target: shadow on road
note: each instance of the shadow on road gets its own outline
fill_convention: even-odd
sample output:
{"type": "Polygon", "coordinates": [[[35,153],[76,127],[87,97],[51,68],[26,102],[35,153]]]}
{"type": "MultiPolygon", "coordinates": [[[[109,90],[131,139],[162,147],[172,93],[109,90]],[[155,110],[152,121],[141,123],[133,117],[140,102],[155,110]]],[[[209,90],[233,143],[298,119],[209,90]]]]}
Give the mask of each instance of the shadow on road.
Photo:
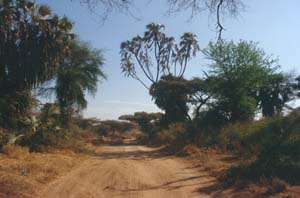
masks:
{"type": "MultiPolygon", "coordinates": [[[[123,151],[119,152],[109,151],[105,151],[95,155],[104,159],[114,159],[116,158],[120,159],[125,158],[123,159],[138,160],[148,160],[160,158],[172,158],[173,156],[165,152],[164,152],[160,149],[153,149],[155,150],[150,150],[142,151],[144,150],[130,151],[123,151]]],[[[121,146],[124,147],[124,146],[125,145],[121,146]]],[[[116,147],[118,146],[113,146],[116,147]]]]}
{"type": "Polygon", "coordinates": [[[207,177],[207,175],[201,175],[197,176],[194,176],[176,180],[164,183],[165,184],[154,186],[148,186],[150,187],[144,186],[137,188],[128,189],[124,190],[120,190],[120,191],[125,192],[145,191],[158,190],[176,190],[182,188],[196,186],[210,185],[211,183],[211,181],[203,181],[199,182],[199,179],[203,177],[207,177]]]}

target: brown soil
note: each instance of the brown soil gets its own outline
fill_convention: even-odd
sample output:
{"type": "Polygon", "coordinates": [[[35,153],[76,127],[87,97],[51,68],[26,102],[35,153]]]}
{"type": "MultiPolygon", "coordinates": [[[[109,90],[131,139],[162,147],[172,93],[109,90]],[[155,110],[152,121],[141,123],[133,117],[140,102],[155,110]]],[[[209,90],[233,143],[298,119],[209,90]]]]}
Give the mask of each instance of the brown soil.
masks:
{"type": "MultiPolygon", "coordinates": [[[[186,157],[178,157],[161,152],[159,148],[152,148],[144,146],[127,144],[119,145],[116,141],[114,145],[94,146],[94,154],[89,156],[79,156],[76,154],[66,152],[51,153],[43,154],[39,153],[29,154],[22,158],[10,158],[0,154],[0,197],[17,197],[69,198],[90,198],[94,197],[115,198],[119,197],[144,198],[177,198],[202,198],[232,197],[236,198],[267,197],[263,195],[268,189],[251,184],[244,186],[225,187],[219,184],[215,178],[236,161],[232,156],[222,154],[212,150],[198,149],[191,147],[186,148],[184,151],[192,156],[186,157]]],[[[286,192],[268,196],[270,197],[299,197],[299,188],[295,187],[289,187],[286,192]]]]}
{"type": "Polygon", "coordinates": [[[198,197],[202,194],[204,197],[205,193],[200,193],[196,190],[201,186],[209,186],[214,182],[214,178],[210,176],[204,171],[199,172],[196,168],[190,167],[190,164],[182,159],[172,156],[168,156],[161,153],[156,149],[142,146],[123,145],[121,146],[104,146],[99,148],[99,155],[84,162],[80,167],[54,182],[45,189],[41,196],[46,198],[59,197],[113,197],[135,197],[142,198],[147,197],[151,198],[168,197],[176,198],[189,197],[198,197]]]}

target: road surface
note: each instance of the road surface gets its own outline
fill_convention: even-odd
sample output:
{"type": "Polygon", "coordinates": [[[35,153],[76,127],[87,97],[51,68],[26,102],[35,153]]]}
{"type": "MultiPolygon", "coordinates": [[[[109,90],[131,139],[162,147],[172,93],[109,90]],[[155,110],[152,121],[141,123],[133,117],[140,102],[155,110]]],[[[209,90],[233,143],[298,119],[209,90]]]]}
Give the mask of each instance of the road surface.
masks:
{"type": "Polygon", "coordinates": [[[211,197],[206,194],[201,194],[200,188],[208,187],[214,183],[214,178],[210,177],[206,172],[201,172],[188,161],[177,157],[164,154],[157,149],[150,148],[145,146],[133,145],[116,145],[112,146],[102,146],[97,149],[97,155],[85,161],[74,170],[58,179],[45,188],[41,194],[41,197],[48,198],[127,198],[206,198],[211,197]]]}

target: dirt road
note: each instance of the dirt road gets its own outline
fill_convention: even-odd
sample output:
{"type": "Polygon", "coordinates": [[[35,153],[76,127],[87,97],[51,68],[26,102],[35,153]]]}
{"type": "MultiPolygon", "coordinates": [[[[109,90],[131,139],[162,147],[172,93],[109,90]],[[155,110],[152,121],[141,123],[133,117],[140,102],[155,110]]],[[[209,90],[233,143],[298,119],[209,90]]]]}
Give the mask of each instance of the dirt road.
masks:
{"type": "Polygon", "coordinates": [[[102,146],[97,149],[98,155],[83,162],[79,167],[52,183],[42,192],[41,197],[48,198],[102,198],[116,198],[118,197],[127,198],[202,198],[210,197],[206,194],[202,194],[197,190],[201,187],[209,186],[214,182],[214,178],[210,177],[206,172],[200,172],[190,163],[180,158],[163,154],[156,149],[143,146],[129,145],[123,145],[119,146],[102,146]]]}

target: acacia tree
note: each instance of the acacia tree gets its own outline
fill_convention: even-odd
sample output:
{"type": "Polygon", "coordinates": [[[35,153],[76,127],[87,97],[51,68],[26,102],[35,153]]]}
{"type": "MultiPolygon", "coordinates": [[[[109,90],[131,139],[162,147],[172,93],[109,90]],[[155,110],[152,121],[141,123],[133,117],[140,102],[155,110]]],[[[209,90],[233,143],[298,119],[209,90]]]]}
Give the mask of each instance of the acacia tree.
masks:
{"type": "Polygon", "coordinates": [[[210,86],[206,78],[194,78],[193,79],[188,81],[189,91],[190,89],[187,102],[193,106],[194,108],[194,115],[193,119],[196,120],[198,119],[200,115],[203,108],[207,107],[210,102],[211,102],[212,96],[210,92],[210,86]]]}
{"type": "Polygon", "coordinates": [[[265,80],[265,81],[264,85],[260,88],[257,97],[258,102],[259,100],[259,106],[261,109],[263,116],[272,116],[276,114],[281,114],[283,109],[285,106],[287,107],[286,103],[294,99],[295,99],[295,95],[293,87],[294,83],[293,81],[294,77],[290,75],[286,75],[281,73],[274,73],[276,74],[269,75],[265,80]]]}
{"type": "Polygon", "coordinates": [[[132,115],[123,115],[118,118],[120,120],[124,120],[136,123],[139,125],[142,131],[149,134],[149,136],[153,136],[154,135],[155,129],[154,129],[160,122],[163,115],[161,114],[163,113],[154,113],[140,112],[136,112],[132,115]]]}
{"type": "Polygon", "coordinates": [[[151,84],[156,83],[160,80],[161,76],[172,75],[172,76],[182,78],[185,72],[189,60],[200,50],[198,44],[196,35],[192,33],[185,33],[181,38],[180,43],[176,45],[174,37],[169,37],[163,32],[164,26],[156,23],[147,24],[147,30],[143,36],[137,36],[130,40],[126,41],[121,44],[121,68],[125,76],[129,76],[137,80],[148,89],[150,88],[151,84]],[[139,75],[138,68],[139,68],[150,84],[143,80],[144,78],[139,75]]]}
{"type": "Polygon", "coordinates": [[[188,117],[189,119],[187,102],[189,94],[192,91],[188,80],[179,77],[175,77],[171,75],[167,76],[163,76],[157,83],[155,83],[151,86],[150,93],[154,100],[156,105],[161,109],[165,111],[165,115],[163,117],[162,123],[166,125],[171,124],[169,123],[184,122],[188,117]]]}
{"type": "Polygon", "coordinates": [[[214,99],[213,108],[218,109],[219,112],[230,121],[247,120],[252,120],[257,110],[262,110],[262,113],[266,116],[271,116],[282,111],[284,104],[292,98],[292,91],[283,74],[277,72],[278,67],[277,60],[267,56],[263,50],[257,47],[257,44],[252,42],[241,41],[237,43],[223,41],[225,42],[210,43],[207,49],[204,50],[204,53],[209,60],[211,60],[210,67],[211,69],[208,74],[207,80],[209,87],[209,91],[214,99]]]}
{"type": "Polygon", "coordinates": [[[11,119],[16,120],[25,116],[27,111],[30,106],[31,89],[39,86],[54,76],[61,61],[68,51],[68,43],[72,36],[70,32],[72,25],[66,18],[60,18],[52,13],[48,7],[37,5],[31,1],[23,0],[6,0],[0,2],[0,93],[1,97],[0,102],[0,126],[13,127],[6,124],[11,123],[11,119]]]}

